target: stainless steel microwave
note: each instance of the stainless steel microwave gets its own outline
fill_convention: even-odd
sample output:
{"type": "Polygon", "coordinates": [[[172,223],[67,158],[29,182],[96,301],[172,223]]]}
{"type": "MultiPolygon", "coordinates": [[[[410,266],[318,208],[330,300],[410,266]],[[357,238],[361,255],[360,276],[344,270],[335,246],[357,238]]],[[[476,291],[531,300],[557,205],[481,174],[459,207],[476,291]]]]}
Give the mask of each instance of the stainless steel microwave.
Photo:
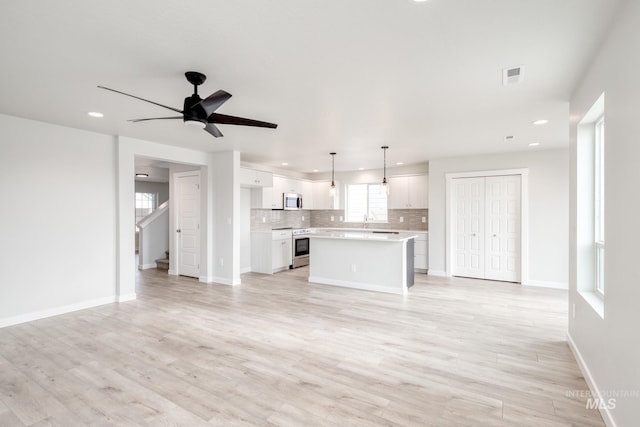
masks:
{"type": "Polygon", "coordinates": [[[296,210],[303,209],[302,195],[295,193],[283,193],[283,210],[296,210]]]}

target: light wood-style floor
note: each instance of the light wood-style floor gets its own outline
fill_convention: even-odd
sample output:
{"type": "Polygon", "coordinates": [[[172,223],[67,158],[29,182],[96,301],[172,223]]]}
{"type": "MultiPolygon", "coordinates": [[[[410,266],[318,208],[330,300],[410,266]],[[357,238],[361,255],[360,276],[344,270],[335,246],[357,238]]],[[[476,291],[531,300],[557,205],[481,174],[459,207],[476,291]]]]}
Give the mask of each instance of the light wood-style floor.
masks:
{"type": "Polygon", "coordinates": [[[173,277],[151,269],[139,274],[138,301],[114,304],[0,329],[0,426],[148,425],[291,426],[603,426],[599,412],[585,409],[586,402],[571,392],[588,389],[565,340],[567,317],[566,292],[504,283],[417,275],[417,283],[405,297],[306,283],[307,267],[270,276],[246,273],[240,287],[202,284],[193,279],[173,277]]]}

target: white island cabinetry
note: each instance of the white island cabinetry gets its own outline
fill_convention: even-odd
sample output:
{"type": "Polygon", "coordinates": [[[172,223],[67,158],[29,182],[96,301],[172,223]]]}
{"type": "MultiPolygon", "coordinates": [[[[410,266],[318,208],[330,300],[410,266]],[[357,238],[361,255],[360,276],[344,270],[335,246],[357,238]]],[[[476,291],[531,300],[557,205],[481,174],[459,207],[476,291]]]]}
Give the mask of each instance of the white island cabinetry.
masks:
{"type": "Polygon", "coordinates": [[[321,231],[311,234],[309,282],[404,295],[413,284],[414,266],[414,233],[379,233],[368,231],[321,231]]]}

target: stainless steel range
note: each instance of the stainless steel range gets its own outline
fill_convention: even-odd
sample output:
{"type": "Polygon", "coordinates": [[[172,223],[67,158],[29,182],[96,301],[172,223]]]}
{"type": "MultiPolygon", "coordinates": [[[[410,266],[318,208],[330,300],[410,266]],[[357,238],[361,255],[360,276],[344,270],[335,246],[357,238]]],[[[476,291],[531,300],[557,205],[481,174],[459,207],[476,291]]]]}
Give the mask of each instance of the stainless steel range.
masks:
{"type": "Polygon", "coordinates": [[[309,258],[310,240],[308,235],[311,233],[311,229],[294,229],[292,232],[292,262],[291,269],[307,265],[309,264],[309,258]]]}

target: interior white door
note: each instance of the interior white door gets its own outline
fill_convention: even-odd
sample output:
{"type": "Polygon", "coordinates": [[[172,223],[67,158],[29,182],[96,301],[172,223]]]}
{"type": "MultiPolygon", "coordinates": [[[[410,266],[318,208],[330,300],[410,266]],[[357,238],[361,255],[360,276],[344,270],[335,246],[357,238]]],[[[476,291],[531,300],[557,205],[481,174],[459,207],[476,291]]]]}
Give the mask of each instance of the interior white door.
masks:
{"type": "Polygon", "coordinates": [[[453,236],[453,275],[458,276],[505,281],[520,282],[521,262],[521,179],[519,175],[460,178],[453,179],[453,202],[452,206],[453,236]]]}
{"type": "Polygon", "coordinates": [[[484,178],[465,178],[453,180],[453,195],[454,237],[453,241],[454,247],[454,275],[480,278],[484,278],[484,230],[485,222],[484,218],[485,212],[484,206],[485,192],[484,178]]]}
{"type": "Polygon", "coordinates": [[[199,172],[176,174],[177,212],[176,233],[178,252],[177,256],[178,274],[186,276],[198,278],[200,274],[200,178],[199,172]]]}
{"type": "Polygon", "coordinates": [[[520,230],[521,202],[520,193],[521,189],[520,176],[516,175],[502,176],[487,177],[485,181],[485,220],[486,224],[485,275],[485,279],[520,282],[520,230]]]}

